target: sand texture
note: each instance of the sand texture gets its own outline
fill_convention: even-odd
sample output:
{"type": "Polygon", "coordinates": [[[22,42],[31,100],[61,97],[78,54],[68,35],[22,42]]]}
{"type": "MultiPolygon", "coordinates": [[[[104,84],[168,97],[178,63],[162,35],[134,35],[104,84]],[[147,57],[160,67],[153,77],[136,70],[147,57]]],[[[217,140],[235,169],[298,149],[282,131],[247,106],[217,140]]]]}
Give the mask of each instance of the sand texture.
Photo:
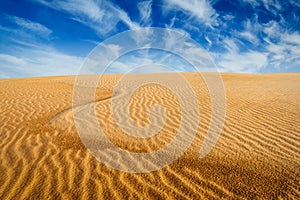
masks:
{"type": "MultiPolygon", "coordinates": [[[[182,75],[187,79],[194,90],[198,100],[200,121],[193,143],[181,157],[171,164],[157,171],[146,173],[126,173],[113,169],[98,161],[85,147],[79,137],[74,124],[72,106],[72,94],[75,77],[50,77],[0,80],[0,199],[222,199],[300,199],[300,74],[270,74],[264,75],[222,74],[226,95],[226,116],[223,129],[216,145],[204,159],[199,158],[199,151],[206,134],[210,122],[211,108],[210,96],[205,82],[199,80],[196,73],[186,73],[182,75]]],[[[121,88],[117,96],[113,95],[113,89],[121,75],[104,75],[97,89],[95,108],[97,118],[107,137],[113,144],[131,152],[142,153],[156,151],[172,141],[181,123],[181,112],[178,100],[171,90],[156,84],[145,85],[137,90],[132,97],[128,106],[131,118],[137,125],[144,126],[152,123],[149,113],[152,105],[159,104],[165,107],[166,119],[165,124],[158,134],[150,138],[135,138],[124,133],[115,123],[111,105],[112,98],[118,98],[127,92],[126,88],[121,88]]],[[[131,75],[128,80],[128,84],[153,76],[158,79],[169,79],[171,84],[178,87],[178,91],[185,91],[173,78],[172,74],[151,75],[131,75]]],[[[74,110],[79,111],[91,103],[82,101],[74,110]]],[[[116,156],[106,158],[122,163],[116,156]]],[[[187,120],[194,120],[192,113],[187,120]]],[[[104,153],[105,144],[101,144],[104,153]]]]}

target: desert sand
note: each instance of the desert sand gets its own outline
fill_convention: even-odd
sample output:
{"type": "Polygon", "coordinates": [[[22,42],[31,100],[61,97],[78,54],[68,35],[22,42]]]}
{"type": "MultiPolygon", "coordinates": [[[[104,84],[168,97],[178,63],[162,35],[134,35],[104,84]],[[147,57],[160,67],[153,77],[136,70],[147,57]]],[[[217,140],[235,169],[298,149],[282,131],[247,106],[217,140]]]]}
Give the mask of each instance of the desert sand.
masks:
{"type": "MultiPolygon", "coordinates": [[[[110,168],[93,157],[81,141],[74,125],[72,109],[72,94],[75,77],[47,77],[0,80],[0,199],[150,199],[300,199],[300,74],[294,73],[255,75],[223,73],[222,76],[226,93],[226,117],[220,137],[216,145],[204,159],[199,158],[199,151],[207,130],[211,114],[210,96],[204,82],[197,81],[195,73],[184,73],[197,95],[201,117],[198,129],[192,144],[182,156],[171,164],[157,171],[146,173],[126,173],[110,168]]],[[[166,123],[157,135],[148,139],[138,139],[124,134],[114,122],[110,102],[113,97],[113,89],[121,75],[104,75],[98,87],[95,101],[97,118],[108,138],[116,145],[123,149],[137,153],[154,151],[169,143],[175,135],[180,123],[180,108],[177,100],[170,90],[155,84],[143,86],[132,96],[129,107],[132,119],[139,125],[150,124],[149,108],[156,103],[163,105],[166,109],[166,123]]],[[[154,75],[132,75],[132,81],[145,77],[154,75]]],[[[83,102],[76,107],[87,106],[90,102],[83,102]]],[[[167,78],[168,74],[161,74],[157,78],[167,78]]]]}

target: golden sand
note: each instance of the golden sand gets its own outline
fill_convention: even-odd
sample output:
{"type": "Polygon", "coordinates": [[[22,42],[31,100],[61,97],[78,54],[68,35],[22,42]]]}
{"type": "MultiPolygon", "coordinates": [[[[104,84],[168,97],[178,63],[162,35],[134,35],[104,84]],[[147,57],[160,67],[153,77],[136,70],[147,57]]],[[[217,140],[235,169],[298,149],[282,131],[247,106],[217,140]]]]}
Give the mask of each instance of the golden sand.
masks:
{"type": "MultiPolygon", "coordinates": [[[[237,74],[222,74],[226,93],[226,117],[224,126],[217,144],[204,159],[199,159],[199,151],[207,130],[211,114],[210,96],[204,82],[199,82],[194,73],[186,73],[185,76],[197,94],[201,115],[200,124],[195,138],[191,146],[180,158],[170,165],[155,172],[135,174],[117,171],[99,162],[86,150],[75,129],[72,110],[72,94],[74,77],[52,77],[0,80],[0,199],[138,199],[257,199],[300,199],[300,74],[247,75],[237,74]]],[[[170,142],[175,135],[180,123],[180,108],[177,100],[170,90],[155,84],[139,88],[130,102],[129,107],[132,119],[139,125],[150,124],[149,108],[157,103],[166,107],[166,123],[160,133],[149,139],[137,139],[122,132],[115,124],[110,106],[112,91],[120,75],[105,75],[98,88],[96,98],[96,111],[99,122],[107,136],[115,145],[132,152],[149,152],[159,149],[170,142]]],[[[156,78],[164,78],[163,74],[156,78]]],[[[152,75],[137,75],[140,77],[152,75]]]]}

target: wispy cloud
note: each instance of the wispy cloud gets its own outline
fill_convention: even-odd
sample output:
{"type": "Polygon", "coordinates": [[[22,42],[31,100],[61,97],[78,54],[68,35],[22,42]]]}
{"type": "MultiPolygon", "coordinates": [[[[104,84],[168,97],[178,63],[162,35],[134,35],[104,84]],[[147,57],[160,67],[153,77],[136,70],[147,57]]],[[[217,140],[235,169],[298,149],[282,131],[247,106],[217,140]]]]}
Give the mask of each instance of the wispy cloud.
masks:
{"type": "Polygon", "coordinates": [[[260,71],[268,65],[268,53],[264,51],[258,51],[249,49],[243,50],[243,43],[239,39],[239,37],[235,38],[229,38],[227,37],[222,39],[222,44],[226,51],[221,53],[222,52],[210,52],[219,70],[223,72],[227,72],[250,73],[255,73],[260,71]]]}
{"type": "Polygon", "coordinates": [[[53,31],[41,24],[27,19],[9,15],[4,17],[10,22],[17,26],[12,27],[0,26],[1,34],[1,38],[6,42],[0,44],[0,49],[7,49],[5,53],[0,53],[0,67],[1,73],[0,78],[22,77],[35,76],[76,74],[78,69],[82,62],[83,58],[76,56],[69,55],[59,51],[47,43],[53,31]]]}
{"type": "Polygon", "coordinates": [[[116,5],[108,1],[104,0],[98,1],[100,0],[78,0],[56,1],[51,1],[51,2],[44,0],[32,0],[35,2],[40,3],[51,8],[68,14],[70,18],[83,24],[89,27],[94,30],[102,36],[107,34],[115,29],[118,22],[122,22],[127,25],[131,29],[136,29],[141,26],[137,23],[132,21],[126,12],[120,8],[116,5]]]}
{"type": "Polygon", "coordinates": [[[275,13],[277,11],[282,9],[282,7],[280,3],[280,1],[276,0],[242,0],[242,2],[247,3],[254,8],[256,8],[260,6],[264,7],[264,8],[273,13],[275,13]]]}
{"type": "Polygon", "coordinates": [[[299,64],[300,58],[300,34],[298,33],[290,33],[286,32],[281,34],[279,38],[277,38],[277,42],[271,41],[270,37],[266,37],[265,40],[268,44],[267,43],[266,48],[270,53],[269,59],[270,65],[278,69],[286,69],[294,67],[296,67],[295,64],[299,64]]]}
{"type": "Polygon", "coordinates": [[[296,0],[291,0],[287,1],[292,5],[295,6],[300,7],[300,2],[296,0]]]}
{"type": "Polygon", "coordinates": [[[4,63],[8,63],[14,65],[25,65],[26,63],[26,61],[23,61],[25,60],[11,55],[5,54],[0,54],[0,60],[4,63]]]}
{"type": "Polygon", "coordinates": [[[54,75],[72,75],[77,73],[82,62],[83,62],[83,58],[74,56],[71,56],[48,47],[44,46],[40,46],[39,48],[17,48],[20,53],[14,55],[4,54],[0,54],[0,65],[1,73],[0,78],[32,76],[43,76],[45,75],[49,76],[54,75]]]}
{"type": "MultiPolygon", "coordinates": [[[[243,23],[243,30],[238,31],[234,31],[231,37],[226,37],[222,39],[221,44],[227,51],[222,53],[211,52],[217,64],[222,71],[255,73],[264,71],[281,70],[286,70],[295,68],[295,63],[299,63],[300,57],[300,35],[297,31],[285,28],[287,27],[284,21],[279,21],[271,20],[266,23],[259,22],[257,14],[256,13],[252,19],[246,19],[243,23]],[[246,40],[253,45],[246,45],[242,40],[246,40]]],[[[268,3],[260,1],[261,4],[268,3]]],[[[247,0],[247,2],[251,2],[251,0],[247,0]]],[[[278,10],[281,7],[277,6],[278,10]]]]}
{"type": "Polygon", "coordinates": [[[150,73],[171,72],[176,71],[181,72],[192,69],[190,65],[185,61],[181,58],[173,54],[169,54],[168,52],[158,50],[154,50],[150,52],[144,49],[145,50],[141,50],[134,52],[132,52],[114,61],[108,68],[107,73],[130,73],[134,70],[134,73],[150,73]]]}
{"type": "Polygon", "coordinates": [[[245,53],[237,52],[229,52],[224,54],[220,56],[217,55],[213,56],[217,59],[215,61],[219,67],[219,70],[224,72],[228,72],[249,73],[255,73],[260,71],[265,67],[266,67],[268,63],[267,53],[258,52],[252,51],[250,51],[245,53]]]}
{"type": "Polygon", "coordinates": [[[250,5],[253,7],[256,7],[260,5],[260,2],[257,0],[241,0],[240,2],[249,4],[250,5]]]}
{"type": "Polygon", "coordinates": [[[215,10],[211,5],[209,1],[205,0],[188,0],[184,1],[180,0],[164,0],[165,3],[168,9],[171,10],[183,11],[190,15],[191,17],[195,17],[197,19],[202,23],[203,23],[208,26],[210,26],[216,23],[216,18],[218,14],[217,14],[215,10]]]}
{"type": "MultiPolygon", "coordinates": [[[[31,15],[28,19],[23,13],[15,17],[4,13],[0,14],[1,21],[0,30],[0,64],[2,77],[11,76],[19,76],[41,75],[74,74],[83,59],[82,57],[74,56],[73,48],[76,44],[76,53],[80,52],[79,55],[86,55],[94,45],[110,36],[128,29],[134,30],[149,26],[162,27],[174,29],[178,32],[199,42],[213,58],[221,71],[257,73],[263,72],[286,71],[293,69],[299,69],[300,59],[300,37],[299,26],[300,18],[298,13],[300,6],[299,2],[294,0],[281,1],[277,0],[252,0],[224,1],[219,4],[219,0],[163,0],[159,3],[152,0],[145,0],[129,5],[136,6],[129,9],[123,1],[95,0],[66,0],[62,1],[36,0],[31,0],[30,5],[43,9],[58,20],[62,18],[60,26],[65,23],[69,26],[74,26],[74,37],[65,42],[66,35],[73,34],[73,30],[66,30],[53,26],[49,20],[35,18],[31,15]],[[227,5],[229,12],[220,9],[220,5],[227,5]],[[70,45],[74,38],[81,40],[75,42],[71,49],[70,45]],[[81,32],[82,26],[76,22],[90,28],[90,33],[87,27],[81,32]],[[247,9],[245,13],[237,11],[247,9]],[[83,45],[82,51],[77,49],[83,45]]],[[[146,49],[141,55],[133,55],[122,63],[120,59],[113,67],[117,72],[117,65],[122,69],[129,69],[127,65],[134,65],[135,62],[145,64],[157,64],[159,60],[166,64],[182,66],[180,62],[176,62],[169,56],[161,55],[146,49]]],[[[151,47],[153,33],[150,29],[132,34],[132,38],[123,40],[106,47],[108,55],[100,57],[103,62],[112,56],[120,55],[122,51],[122,43],[132,43],[138,46],[142,44],[151,47]]],[[[198,62],[199,58],[204,57],[199,49],[180,45],[179,38],[166,34],[157,36],[157,44],[173,47],[184,56],[188,55],[201,66],[203,59],[198,62]]],[[[184,70],[189,68],[183,66],[184,70]]]]}
{"type": "Polygon", "coordinates": [[[261,43],[262,49],[261,51],[268,52],[268,67],[272,69],[273,68],[280,70],[291,68],[294,68],[293,63],[297,63],[296,61],[300,59],[300,33],[294,30],[287,29],[285,24],[281,21],[276,21],[272,20],[265,24],[259,23],[256,19],[255,23],[249,23],[248,29],[253,31],[253,34],[259,35],[257,34],[263,35],[261,43]]]}
{"type": "Polygon", "coordinates": [[[24,31],[28,33],[33,34],[37,37],[48,39],[50,35],[52,32],[52,30],[41,24],[30,20],[15,16],[7,15],[6,16],[6,17],[9,21],[18,25],[19,29],[23,29],[21,30],[24,31]]]}
{"type": "Polygon", "coordinates": [[[151,26],[152,22],[151,18],[152,10],[152,0],[147,0],[149,1],[143,1],[138,3],[138,8],[140,16],[140,20],[142,24],[147,26],[151,26]]]}
{"type": "Polygon", "coordinates": [[[255,24],[257,23],[257,21],[255,22],[251,22],[250,20],[246,20],[244,23],[244,30],[239,32],[238,31],[236,35],[239,36],[244,39],[254,44],[258,44],[259,43],[259,39],[257,37],[257,30],[256,30],[257,28],[255,24]]]}

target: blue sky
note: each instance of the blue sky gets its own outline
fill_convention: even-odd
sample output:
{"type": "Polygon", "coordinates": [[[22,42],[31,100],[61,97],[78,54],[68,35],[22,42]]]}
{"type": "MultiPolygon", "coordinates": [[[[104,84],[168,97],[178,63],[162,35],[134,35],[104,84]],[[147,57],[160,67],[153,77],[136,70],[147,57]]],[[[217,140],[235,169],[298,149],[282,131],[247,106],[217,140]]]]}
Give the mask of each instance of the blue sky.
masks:
{"type": "MultiPolygon", "coordinates": [[[[30,0],[0,0],[0,78],[60,75],[76,74],[84,59],[97,44],[118,33],[128,30],[135,30],[145,27],[155,27],[172,28],[184,33],[200,44],[209,53],[220,72],[255,73],[300,72],[300,24],[299,20],[300,6],[299,0],[184,0],[152,0],[146,1],[124,0],[101,1],[95,0],[68,0],[64,1],[30,0]]],[[[147,59],[154,57],[148,55],[147,59]]]]}

